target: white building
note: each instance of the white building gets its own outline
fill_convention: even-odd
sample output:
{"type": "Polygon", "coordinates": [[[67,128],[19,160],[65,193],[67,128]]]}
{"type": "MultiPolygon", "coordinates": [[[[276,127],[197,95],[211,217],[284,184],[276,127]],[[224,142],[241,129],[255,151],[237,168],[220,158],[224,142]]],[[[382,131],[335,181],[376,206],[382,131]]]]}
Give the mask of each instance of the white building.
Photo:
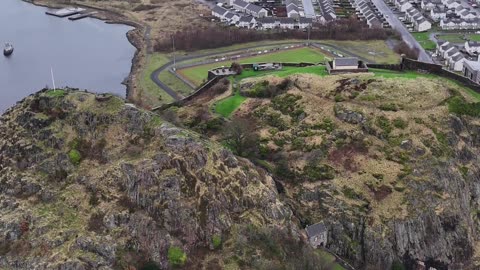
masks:
{"type": "Polygon", "coordinates": [[[470,55],[476,55],[480,53],[480,42],[474,41],[466,41],[464,47],[466,52],[470,55]]]}
{"type": "Polygon", "coordinates": [[[463,70],[463,76],[467,77],[468,78],[472,81],[476,83],[480,83],[480,63],[477,59],[477,61],[470,61],[466,60],[464,61],[463,70]]]}
{"type": "Polygon", "coordinates": [[[436,6],[434,9],[430,10],[430,15],[431,19],[437,22],[441,20],[446,18],[447,12],[446,8],[443,6],[436,6]]]}
{"type": "Polygon", "coordinates": [[[428,31],[432,27],[430,22],[425,18],[422,15],[422,17],[414,22],[415,28],[416,31],[421,32],[428,31]]]}
{"type": "Polygon", "coordinates": [[[448,59],[448,68],[454,71],[462,71],[463,69],[463,64],[466,59],[465,58],[462,53],[459,52],[448,59]]]}

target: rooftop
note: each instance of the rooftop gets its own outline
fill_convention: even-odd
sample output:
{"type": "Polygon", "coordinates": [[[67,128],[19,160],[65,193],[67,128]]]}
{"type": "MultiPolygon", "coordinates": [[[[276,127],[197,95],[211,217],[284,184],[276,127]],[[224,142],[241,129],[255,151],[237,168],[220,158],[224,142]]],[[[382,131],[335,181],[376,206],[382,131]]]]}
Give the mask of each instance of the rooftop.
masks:
{"type": "Polygon", "coordinates": [[[344,58],[335,58],[334,61],[336,66],[358,66],[358,59],[353,57],[346,57],[344,58]]]}
{"type": "Polygon", "coordinates": [[[322,223],[324,222],[320,222],[306,227],[305,229],[307,233],[308,237],[313,237],[323,233],[328,230],[327,229],[326,226],[322,223]]]}

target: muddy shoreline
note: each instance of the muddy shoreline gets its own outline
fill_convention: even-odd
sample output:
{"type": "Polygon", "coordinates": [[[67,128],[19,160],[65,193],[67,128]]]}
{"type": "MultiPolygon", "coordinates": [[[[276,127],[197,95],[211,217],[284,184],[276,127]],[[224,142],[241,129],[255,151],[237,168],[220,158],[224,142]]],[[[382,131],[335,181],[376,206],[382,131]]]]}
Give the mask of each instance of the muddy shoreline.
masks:
{"type": "Polygon", "coordinates": [[[23,1],[38,6],[49,8],[64,8],[70,6],[76,6],[100,12],[90,17],[101,20],[108,24],[121,24],[130,26],[135,28],[127,32],[126,36],[128,41],[136,48],[136,50],[131,62],[130,74],[125,79],[122,84],[126,85],[126,89],[125,98],[129,101],[139,106],[143,103],[138,98],[138,94],[136,90],[137,87],[134,79],[141,72],[141,64],[144,60],[147,52],[145,36],[145,32],[147,31],[148,27],[132,20],[123,14],[118,12],[83,4],[70,4],[52,3],[48,1],[22,0],[23,1]]]}

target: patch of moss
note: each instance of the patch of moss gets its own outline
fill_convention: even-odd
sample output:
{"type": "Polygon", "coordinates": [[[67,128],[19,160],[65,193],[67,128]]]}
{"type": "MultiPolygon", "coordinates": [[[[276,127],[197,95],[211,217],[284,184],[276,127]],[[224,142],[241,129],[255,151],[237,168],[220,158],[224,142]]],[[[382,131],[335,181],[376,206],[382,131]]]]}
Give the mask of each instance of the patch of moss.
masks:
{"type": "Polygon", "coordinates": [[[186,263],[187,257],[187,256],[180,247],[171,246],[168,250],[168,255],[167,255],[170,265],[175,266],[182,266],[186,263]]]}
{"type": "Polygon", "coordinates": [[[221,247],[222,243],[222,239],[220,235],[214,235],[212,238],[212,243],[215,249],[217,249],[221,247]]]}
{"type": "Polygon", "coordinates": [[[68,155],[70,160],[72,164],[77,165],[79,165],[81,161],[82,157],[79,151],[75,149],[73,149],[69,151],[68,155]]]}

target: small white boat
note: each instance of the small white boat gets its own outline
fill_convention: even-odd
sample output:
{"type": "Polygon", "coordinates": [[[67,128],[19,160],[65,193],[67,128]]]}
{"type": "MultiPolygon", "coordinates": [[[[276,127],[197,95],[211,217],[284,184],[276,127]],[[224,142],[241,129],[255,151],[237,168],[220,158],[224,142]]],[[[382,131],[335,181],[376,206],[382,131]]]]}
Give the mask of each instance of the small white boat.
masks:
{"type": "Polygon", "coordinates": [[[5,56],[8,56],[12,54],[14,50],[14,48],[12,44],[10,43],[6,43],[4,49],[3,53],[4,53],[5,56]]]}

